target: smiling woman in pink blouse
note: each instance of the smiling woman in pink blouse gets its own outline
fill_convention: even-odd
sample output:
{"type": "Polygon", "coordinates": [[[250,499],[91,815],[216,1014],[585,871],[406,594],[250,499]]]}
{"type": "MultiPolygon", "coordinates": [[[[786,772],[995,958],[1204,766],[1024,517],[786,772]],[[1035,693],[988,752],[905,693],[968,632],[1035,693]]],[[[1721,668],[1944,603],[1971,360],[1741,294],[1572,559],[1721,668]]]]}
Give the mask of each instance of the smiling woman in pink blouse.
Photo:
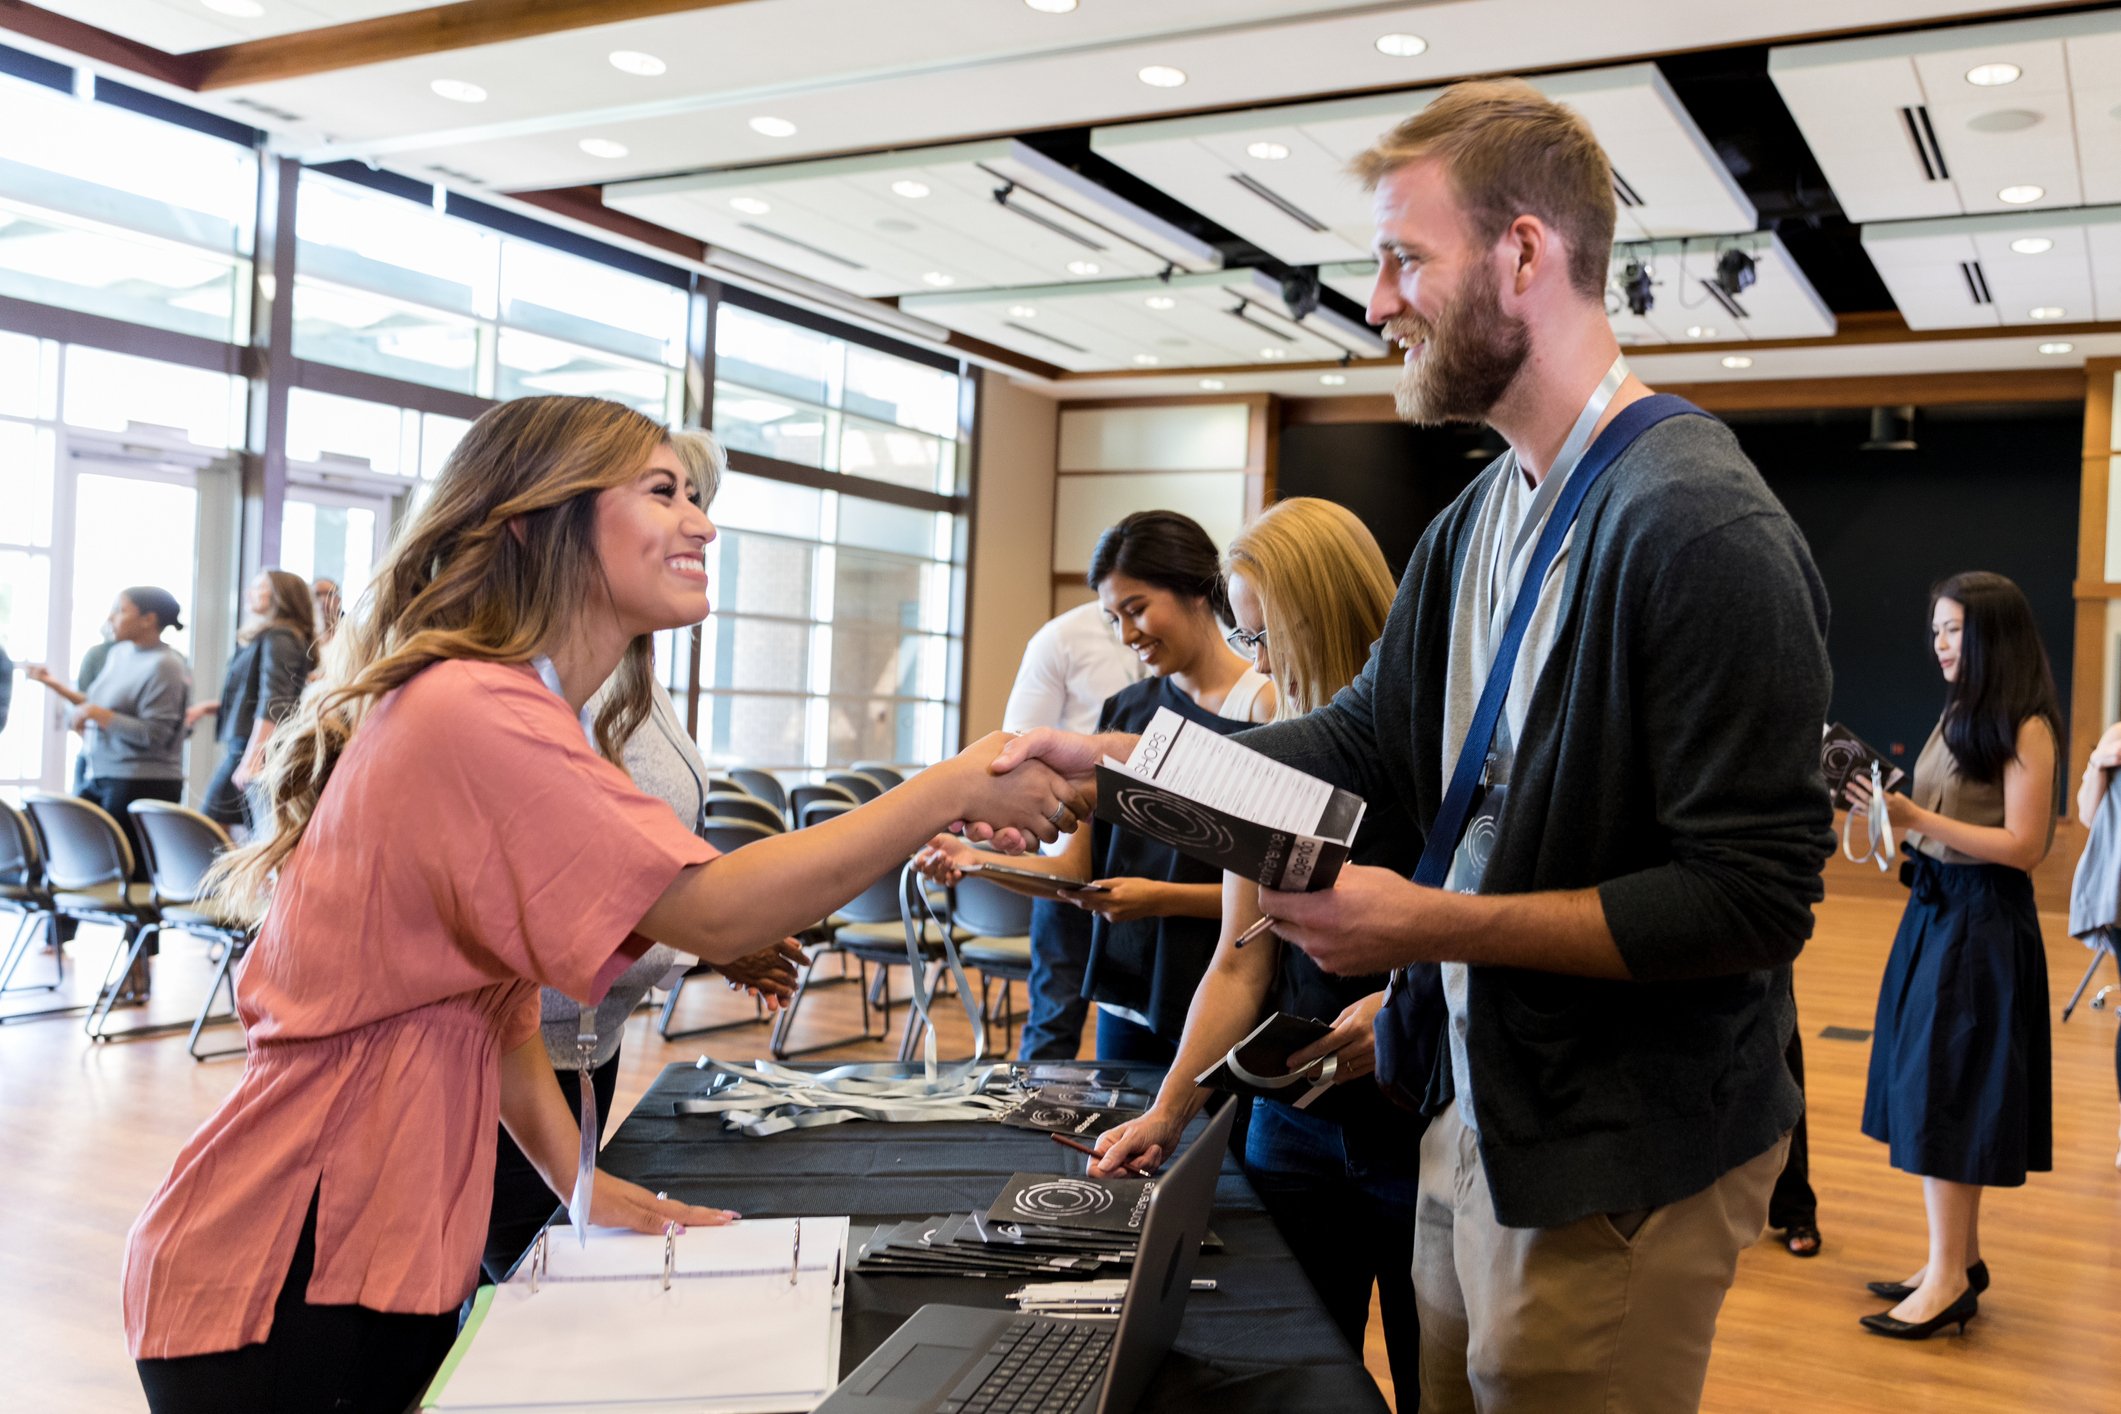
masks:
{"type": "MultiPolygon", "coordinates": [[[[497,1117],[562,1199],[571,1194],[580,1136],[539,1038],[540,985],[590,1004],[655,940],[711,962],[744,957],[831,912],[955,819],[1004,820],[1051,840],[1086,812],[1078,793],[1052,773],[990,775],[998,734],[838,820],[721,858],[612,763],[649,704],[650,634],[700,621],[709,609],[703,550],[715,533],[660,425],[614,402],[549,396],[502,404],[474,424],[347,622],[330,672],[273,740],[266,776],[273,817],[224,870],[224,897],[267,904],[238,989],[249,1054],[237,1088],[186,1146],[132,1231],[123,1286],[126,1334],[155,1414],[214,1409],[401,1411],[412,1401],[454,1337],[456,1309],[474,1287],[491,1194],[497,1117]],[[593,718],[583,707],[615,672],[616,683],[593,718]]],[[[657,1232],[666,1222],[714,1224],[734,1215],[668,1200],[601,1173],[592,1184],[591,1221],[657,1232]]]]}

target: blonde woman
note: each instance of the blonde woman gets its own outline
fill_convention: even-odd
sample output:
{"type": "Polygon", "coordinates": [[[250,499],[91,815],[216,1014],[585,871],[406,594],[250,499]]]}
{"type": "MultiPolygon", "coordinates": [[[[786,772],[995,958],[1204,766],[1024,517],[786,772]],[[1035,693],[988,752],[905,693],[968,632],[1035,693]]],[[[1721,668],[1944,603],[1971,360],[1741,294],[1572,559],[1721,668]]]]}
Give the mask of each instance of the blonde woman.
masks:
{"type": "MultiPolygon", "coordinates": [[[[1298,1065],[1330,1052],[1334,1057],[1336,1089],[1301,1111],[1279,1101],[1256,1100],[1243,1154],[1246,1173],[1351,1347],[1362,1349],[1372,1285],[1377,1285],[1395,1388],[1416,1391],[1419,1329],[1411,1280],[1419,1130],[1375,1085],[1371,1035],[1386,977],[1328,975],[1302,951],[1267,934],[1240,948],[1233,941],[1260,917],[1253,884],[1225,875],[1220,941],[1206,975],[1194,995],[1177,1056],[1149,1113],[1102,1136],[1092,1173],[1111,1175],[1164,1162],[1209,1094],[1192,1081],[1276,1011],[1332,1024],[1332,1034],[1290,1059],[1298,1065]]],[[[1238,534],[1223,557],[1235,627],[1230,641],[1276,682],[1281,717],[1297,717],[1322,706],[1360,673],[1389,613],[1395,586],[1375,539],[1355,515],[1334,502],[1301,497],[1276,504],[1238,534]]],[[[1354,853],[1354,862],[1411,871],[1418,857],[1417,836],[1392,802],[1373,800],[1354,853]]]]}
{"type": "MultiPolygon", "coordinates": [[[[454,1335],[456,1307],[473,1291],[490,1202],[497,1118],[561,1199],[571,1195],[580,1140],[539,1034],[541,983],[592,1006],[654,941],[715,963],[743,958],[830,912],[948,823],[992,811],[1046,840],[1072,827],[1082,801],[1058,776],[992,776],[999,734],[836,821],[721,857],[613,763],[650,708],[651,634],[698,622],[709,609],[703,550],[715,533],[662,426],[604,399],[542,396],[499,405],[470,428],[340,633],[326,677],[271,740],[264,784],[272,808],[256,843],[232,856],[220,883],[231,902],[270,898],[238,987],[250,1054],[236,1089],[185,1148],[130,1234],[123,1293],[128,1341],[154,1414],[213,1409],[402,1411],[430,1376],[454,1335]]],[[[587,1202],[592,1222],[646,1231],[731,1217],[598,1174],[587,1202]]]]}
{"type": "Polygon", "coordinates": [[[279,724],[291,715],[313,669],[314,613],[309,588],[298,576],[275,568],[262,571],[245,590],[246,619],[237,632],[237,651],[228,665],[220,698],[196,703],[184,715],[187,730],[207,715],[216,715],[215,739],[223,745],[223,758],[205,793],[203,812],[226,826],[248,828],[252,823],[248,792],[262,772],[266,749],[279,724]]]}

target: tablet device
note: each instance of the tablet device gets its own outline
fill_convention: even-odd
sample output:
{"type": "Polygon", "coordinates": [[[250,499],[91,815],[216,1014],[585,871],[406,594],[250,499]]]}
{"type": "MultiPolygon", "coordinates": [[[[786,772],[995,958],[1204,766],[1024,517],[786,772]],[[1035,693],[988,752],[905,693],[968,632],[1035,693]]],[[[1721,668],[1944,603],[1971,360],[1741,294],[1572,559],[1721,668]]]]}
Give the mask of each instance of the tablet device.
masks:
{"type": "Polygon", "coordinates": [[[1071,897],[1111,892],[1108,888],[1099,884],[1079,882],[1036,871],[985,861],[976,861],[962,866],[962,872],[981,875],[999,881],[1023,885],[1054,897],[1071,897]]]}

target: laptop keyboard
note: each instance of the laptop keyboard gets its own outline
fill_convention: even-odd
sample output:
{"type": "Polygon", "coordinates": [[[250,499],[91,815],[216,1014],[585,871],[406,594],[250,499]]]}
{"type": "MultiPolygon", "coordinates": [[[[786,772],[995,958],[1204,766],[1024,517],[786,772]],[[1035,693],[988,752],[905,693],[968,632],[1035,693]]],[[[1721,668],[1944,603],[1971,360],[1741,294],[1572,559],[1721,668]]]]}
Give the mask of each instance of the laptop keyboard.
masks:
{"type": "Polygon", "coordinates": [[[936,1414],[1070,1414],[1104,1376],[1112,1335],[1111,1328],[1078,1323],[1026,1319],[1011,1323],[989,1351],[1001,1361],[972,1392],[938,1405],[936,1414]]]}

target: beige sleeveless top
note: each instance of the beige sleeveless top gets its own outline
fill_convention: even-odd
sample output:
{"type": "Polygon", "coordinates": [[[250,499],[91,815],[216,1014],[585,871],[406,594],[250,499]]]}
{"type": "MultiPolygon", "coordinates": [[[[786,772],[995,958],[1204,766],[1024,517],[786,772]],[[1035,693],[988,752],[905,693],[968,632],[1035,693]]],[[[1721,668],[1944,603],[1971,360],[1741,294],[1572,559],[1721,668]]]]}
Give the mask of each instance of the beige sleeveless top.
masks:
{"type": "MultiPolygon", "coordinates": [[[[1918,757],[1909,797],[1918,805],[1967,824],[2000,828],[2006,824],[2003,778],[1984,783],[1961,775],[1956,758],[1942,736],[1941,718],[1918,757]]],[[[1941,862],[1953,864],[1979,864],[1987,862],[1911,831],[1907,838],[1909,847],[1941,862]]],[[[2056,820],[2051,816],[2048,826],[2048,843],[2052,845],[2056,820]]]]}

